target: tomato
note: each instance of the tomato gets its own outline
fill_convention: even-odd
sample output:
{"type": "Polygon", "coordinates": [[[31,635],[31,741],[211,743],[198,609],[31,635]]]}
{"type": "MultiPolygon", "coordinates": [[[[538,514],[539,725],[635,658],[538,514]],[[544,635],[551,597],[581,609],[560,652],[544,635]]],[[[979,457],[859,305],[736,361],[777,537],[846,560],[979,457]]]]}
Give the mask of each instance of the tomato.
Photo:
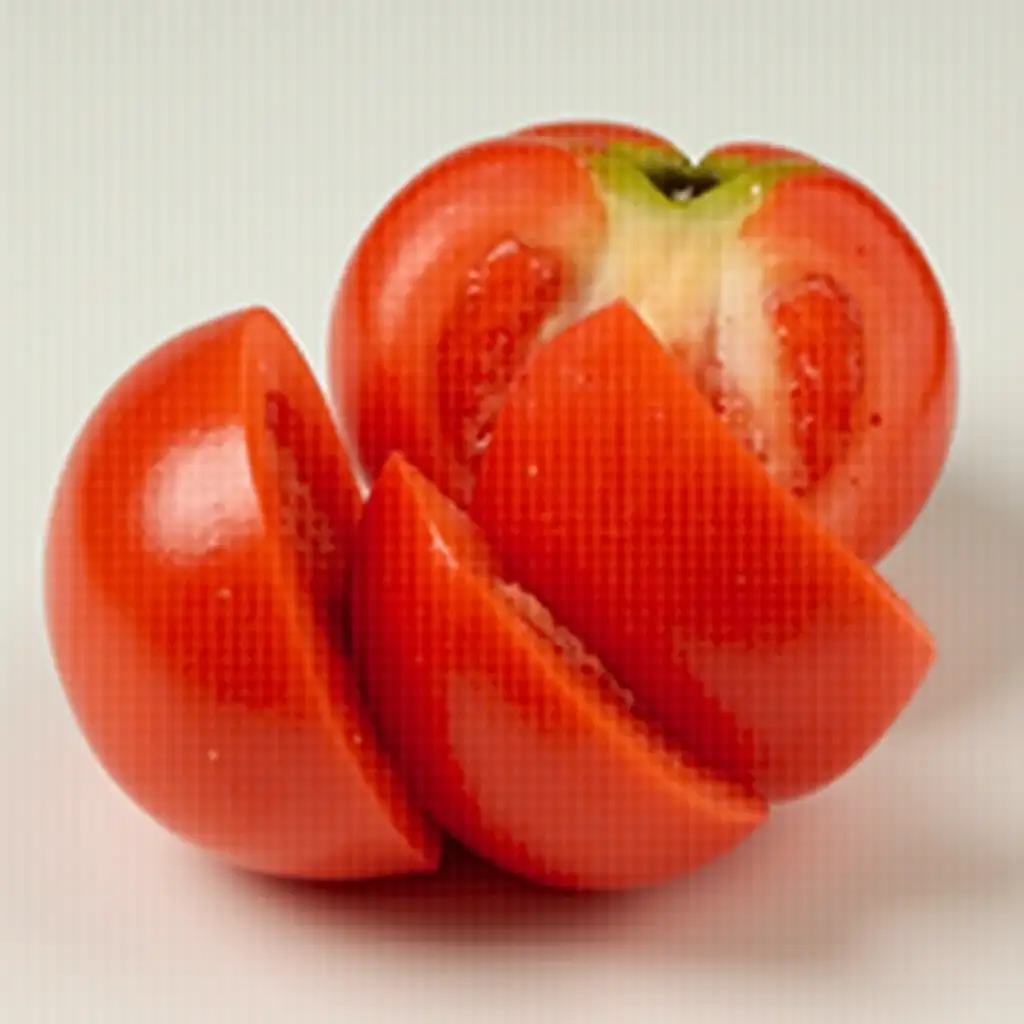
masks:
{"type": "Polygon", "coordinates": [[[466,506],[507,390],[541,345],[567,326],[621,298],[631,303],[731,432],[761,460],[764,470],[802,502],[822,525],[867,562],[876,562],[896,543],[927,501],[948,453],[955,418],[956,366],[951,324],[937,280],[909,232],[877,197],[847,176],[793,150],[761,144],[732,144],[694,164],[658,135],[620,124],[581,122],[541,125],[467,147],[434,163],[397,194],[366,231],[343,274],[334,305],[329,342],[331,396],[368,477],[376,476],[391,451],[401,451],[448,495],[466,506]]]}
{"type": "Polygon", "coordinates": [[[540,349],[505,401],[480,469],[470,512],[500,557],[507,573],[540,601],[563,627],[578,636],[635,697],[635,710],[705,766],[754,789],[770,801],[798,797],[822,787],[853,766],[882,736],[919,686],[934,659],[934,644],[926,629],[880,577],[810,516],[807,509],[765,472],[756,456],[739,444],[635,311],[622,300],[584,318],[540,349]]]}
{"type": "Polygon", "coordinates": [[[440,860],[439,837],[412,804],[380,746],[356,687],[339,621],[343,587],[360,508],[359,494],[326,405],[302,357],[279,321],[264,309],[249,309],[200,325],[166,342],[128,371],[106,394],[72,446],[54,498],[46,545],[46,608],[52,650],[70,704],[89,745],[112,778],[150,815],[182,837],[244,868],[280,875],[330,879],[431,870],[440,860]]]}
{"type": "Polygon", "coordinates": [[[707,771],[630,711],[631,697],[572,634],[561,628],[532,596],[505,575],[500,558],[469,519],[399,455],[393,455],[374,484],[363,520],[353,575],[352,631],[356,662],[385,739],[418,801],[449,833],[482,856],[518,874],[547,884],[586,889],[614,889],[654,883],[692,869],[725,852],[752,832],[767,814],[764,802],[736,784],[707,771]]]}

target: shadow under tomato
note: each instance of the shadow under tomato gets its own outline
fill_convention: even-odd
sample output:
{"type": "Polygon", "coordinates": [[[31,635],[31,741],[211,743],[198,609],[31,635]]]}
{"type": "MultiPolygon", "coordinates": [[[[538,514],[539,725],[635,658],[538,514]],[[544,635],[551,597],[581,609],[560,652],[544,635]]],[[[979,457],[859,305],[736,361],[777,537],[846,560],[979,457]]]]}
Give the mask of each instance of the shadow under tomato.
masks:
{"type": "Polygon", "coordinates": [[[600,926],[603,919],[612,925],[622,896],[614,894],[574,893],[537,886],[500,871],[449,841],[441,869],[436,874],[340,884],[297,882],[265,878],[233,872],[233,880],[244,889],[253,889],[272,906],[300,916],[307,922],[333,922],[345,929],[354,926],[379,936],[474,945],[502,944],[522,939],[544,939],[563,940],[600,926]]]}
{"type": "Polygon", "coordinates": [[[887,920],[905,911],[963,902],[998,900],[1007,886],[1024,881],[1020,859],[957,837],[958,821],[922,800],[920,779],[888,770],[785,809],[761,833],[711,867],[667,885],[628,894],[572,894],[533,887],[504,875],[457,850],[437,876],[338,886],[287,883],[234,875],[246,896],[257,893],[263,912],[304,931],[313,928],[323,941],[410,944],[457,952],[460,961],[539,955],[537,950],[555,950],[564,962],[610,955],[618,964],[632,960],[725,966],[801,966],[842,960],[844,952],[866,935],[884,931],[887,920]]]}

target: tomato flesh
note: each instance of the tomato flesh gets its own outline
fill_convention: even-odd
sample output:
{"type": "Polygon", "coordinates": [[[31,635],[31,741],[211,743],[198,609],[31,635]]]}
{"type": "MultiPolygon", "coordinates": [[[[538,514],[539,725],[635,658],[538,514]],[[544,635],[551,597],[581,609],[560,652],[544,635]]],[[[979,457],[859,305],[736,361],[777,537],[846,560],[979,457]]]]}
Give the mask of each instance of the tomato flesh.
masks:
{"type": "Polygon", "coordinates": [[[438,355],[438,400],[442,426],[452,447],[453,457],[463,471],[453,485],[453,498],[468,500],[479,457],[487,443],[506,390],[530,353],[542,324],[557,303],[564,290],[563,263],[556,254],[507,239],[494,248],[481,265],[469,270],[459,299],[442,329],[438,355]]]}
{"type": "Polygon", "coordinates": [[[863,393],[865,348],[863,322],[856,304],[831,275],[807,274],[792,286],[777,289],[766,301],[766,312],[777,340],[795,442],[802,461],[804,480],[790,484],[797,497],[819,482],[846,453],[858,426],[857,417],[863,393]]]}

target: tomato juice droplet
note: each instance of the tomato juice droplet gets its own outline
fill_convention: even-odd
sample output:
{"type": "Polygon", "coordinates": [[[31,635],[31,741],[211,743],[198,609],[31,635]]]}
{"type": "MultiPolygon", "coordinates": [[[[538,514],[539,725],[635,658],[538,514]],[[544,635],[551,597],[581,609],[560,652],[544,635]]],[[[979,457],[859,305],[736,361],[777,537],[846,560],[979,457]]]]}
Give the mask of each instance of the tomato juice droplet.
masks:
{"type": "Polygon", "coordinates": [[[779,346],[781,377],[790,415],[794,443],[804,462],[805,486],[793,489],[797,494],[819,482],[844,455],[859,424],[859,408],[864,386],[864,323],[855,301],[832,276],[821,274],[809,274],[769,295],[764,309],[779,346]]]}
{"type": "MultiPolygon", "coordinates": [[[[530,353],[544,320],[553,312],[565,289],[565,271],[559,258],[550,252],[525,246],[510,237],[500,242],[481,262],[467,273],[458,302],[450,313],[442,333],[437,364],[439,412],[443,430],[457,462],[471,474],[487,443],[506,391],[530,353]]],[[[468,500],[468,492],[453,495],[461,504],[468,500]]],[[[460,490],[469,486],[464,479],[460,490]]]]}

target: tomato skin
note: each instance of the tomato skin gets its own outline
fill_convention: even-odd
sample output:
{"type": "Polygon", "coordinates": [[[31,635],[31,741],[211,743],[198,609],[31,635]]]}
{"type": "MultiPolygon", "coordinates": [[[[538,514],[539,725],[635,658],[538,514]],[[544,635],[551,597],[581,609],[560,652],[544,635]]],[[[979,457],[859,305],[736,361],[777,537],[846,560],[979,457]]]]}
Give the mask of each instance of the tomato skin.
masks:
{"type": "Polygon", "coordinates": [[[594,686],[594,675],[573,677],[560,649],[540,642],[500,590],[500,562],[467,518],[398,454],[388,460],[369,497],[353,574],[353,643],[364,686],[382,731],[416,797],[438,823],[468,847],[506,869],[541,883],[575,889],[622,889],[660,882],[696,868],[734,847],[764,820],[767,808],[760,799],[665,750],[653,734],[594,686]]]}
{"type": "Polygon", "coordinates": [[[276,875],[328,879],[431,870],[440,858],[438,837],[406,800],[402,786],[377,747],[369,720],[360,706],[350,667],[321,610],[331,605],[356,526],[361,501],[313,376],[279,320],[263,309],[249,309],[200,325],[166,342],[128,371],[106,394],[72,447],[54,497],[47,538],[45,586],[47,621],[54,658],[69,702],[88,743],[107,772],[134,801],[172,832],[236,865],[276,875]],[[313,551],[300,501],[308,490],[333,534],[333,544],[313,551]],[[273,453],[298,459],[296,476],[278,477],[273,453]]]}
{"type": "Polygon", "coordinates": [[[675,151],[673,144],[662,136],[639,127],[617,122],[592,120],[575,122],[549,122],[532,125],[518,130],[511,135],[515,138],[529,138],[556,142],[581,151],[597,150],[613,143],[626,143],[671,151],[675,151]]]}
{"type": "Polygon", "coordinates": [[[438,414],[436,354],[444,325],[470,267],[481,264],[511,234],[521,243],[557,253],[569,268],[585,266],[599,248],[604,226],[604,208],[584,164],[568,150],[534,139],[496,139],[468,147],[436,163],[410,182],[377,217],[346,267],[332,313],[329,350],[329,386],[335,408],[369,478],[376,477],[392,450],[401,449],[414,464],[449,492],[453,489],[453,467],[438,414]]]}
{"type": "Polygon", "coordinates": [[[933,661],[934,647],[926,630],[879,577],[819,526],[728,432],[687,377],[627,304],[618,302],[567,329],[540,351],[499,414],[491,446],[483,458],[471,512],[512,572],[637,695],[637,707],[704,763],[751,785],[769,800],[793,798],[820,788],[848,769],[877,742],[916,690],[933,661]]]}
{"type": "Polygon", "coordinates": [[[777,162],[795,162],[817,164],[814,158],[800,150],[760,141],[732,141],[715,147],[707,155],[704,162],[711,163],[722,158],[743,160],[750,164],[777,162]]]}

